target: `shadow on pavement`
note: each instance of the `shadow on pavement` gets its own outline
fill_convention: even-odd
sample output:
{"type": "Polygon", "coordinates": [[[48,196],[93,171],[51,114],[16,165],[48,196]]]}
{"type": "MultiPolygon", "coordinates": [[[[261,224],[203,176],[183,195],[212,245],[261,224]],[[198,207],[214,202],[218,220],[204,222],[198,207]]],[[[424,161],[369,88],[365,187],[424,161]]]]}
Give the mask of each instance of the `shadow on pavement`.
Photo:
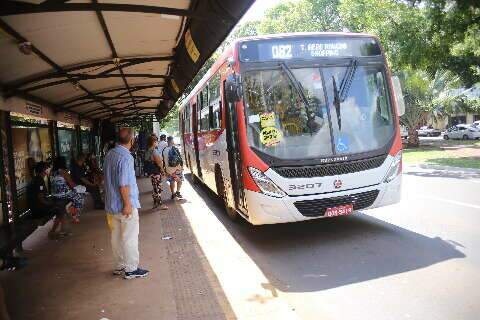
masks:
{"type": "Polygon", "coordinates": [[[429,159],[428,161],[433,164],[448,166],[457,167],[461,167],[478,168],[478,164],[480,163],[480,150],[479,152],[477,152],[479,156],[469,156],[459,157],[443,158],[439,158],[429,159]]]}
{"type": "Polygon", "coordinates": [[[480,174],[473,172],[468,172],[468,168],[463,172],[461,169],[453,171],[443,170],[427,169],[429,170],[421,169],[409,168],[408,171],[404,171],[403,174],[406,175],[416,176],[420,177],[441,178],[464,179],[480,179],[480,174]]]}
{"type": "Polygon", "coordinates": [[[381,220],[360,213],[353,216],[331,219],[323,219],[287,224],[252,226],[245,222],[236,223],[229,220],[211,192],[204,186],[194,186],[195,190],[200,194],[217,217],[262,271],[274,287],[280,290],[290,292],[303,292],[324,290],[375,279],[422,268],[451,259],[464,258],[464,254],[459,251],[450,243],[438,237],[431,238],[385,222],[381,220]]]}

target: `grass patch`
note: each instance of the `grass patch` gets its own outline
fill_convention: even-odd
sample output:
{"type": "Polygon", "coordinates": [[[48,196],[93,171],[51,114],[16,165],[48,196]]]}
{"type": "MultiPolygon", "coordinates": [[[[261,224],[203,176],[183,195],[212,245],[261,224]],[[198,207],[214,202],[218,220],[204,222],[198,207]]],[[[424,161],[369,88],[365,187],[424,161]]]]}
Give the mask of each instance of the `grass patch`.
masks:
{"type": "Polygon", "coordinates": [[[440,144],[434,145],[423,145],[418,148],[404,149],[403,152],[403,161],[407,164],[417,164],[424,163],[458,167],[480,169],[480,141],[451,141],[445,142],[445,141],[440,144]]]}
{"type": "Polygon", "coordinates": [[[403,162],[410,163],[414,164],[427,162],[428,160],[433,159],[443,158],[447,157],[446,153],[447,151],[445,150],[429,148],[422,148],[420,147],[416,149],[403,149],[403,162]]]}

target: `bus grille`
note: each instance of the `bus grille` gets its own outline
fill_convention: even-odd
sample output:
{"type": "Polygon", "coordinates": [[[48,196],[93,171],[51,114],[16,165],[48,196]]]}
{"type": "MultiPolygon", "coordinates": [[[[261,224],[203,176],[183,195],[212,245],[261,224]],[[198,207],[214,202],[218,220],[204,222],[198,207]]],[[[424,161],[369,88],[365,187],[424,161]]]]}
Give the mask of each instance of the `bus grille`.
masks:
{"type": "Polygon", "coordinates": [[[326,198],[310,200],[298,201],[294,203],[295,207],[299,210],[302,215],[309,217],[314,217],[323,216],[327,208],[332,208],[337,206],[349,204],[353,204],[353,209],[358,210],[366,208],[372,205],[376,199],[379,193],[379,190],[372,190],[365,192],[342,196],[330,198],[326,198]]]}
{"type": "Polygon", "coordinates": [[[280,175],[287,178],[309,178],[316,177],[331,176],[352,173],[363,171],[380,167],[387,157],[383,155],[381,156],[372,158],[341,163],[320,165],[316,166],[302,167],[282,167],[272,168],[280,175]]]}

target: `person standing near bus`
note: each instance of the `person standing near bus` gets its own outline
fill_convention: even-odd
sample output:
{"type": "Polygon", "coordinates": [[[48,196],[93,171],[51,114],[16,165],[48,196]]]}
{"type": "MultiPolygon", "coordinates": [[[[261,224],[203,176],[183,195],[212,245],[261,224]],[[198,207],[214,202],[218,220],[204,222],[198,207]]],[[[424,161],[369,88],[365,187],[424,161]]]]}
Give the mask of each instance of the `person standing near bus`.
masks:
{"type": "Polygon", "coordinates": [[[159,140],[157,148],[160,153],[161,155],[163,151],[167,146],[168,148],[168,145],[166,141],[166,136],[165,134],[161,134],[160,136],[160,140],[159,140]]]}
{"type": "Polygon", "coordinates": [[[134,160],[130,152],[133,141],[133,130],[130,128],[122,128],[119,132],[119,143],[116,147],[109,151],[105,158],[104,170],[105,190],[105,209],[107,213],[107,218],[111,231],[111,242],[115,266],[113,273],[115,275],[124,275],[125,279],[143,278],[149,274],[149,271],[138,267],[139,261],[138,239],[139,233],[139,219],[138,210],[140,207],[138,185],[137,187],[134,165],[134,160]]]}
{"type": "Polygon", "coordinates": [[[173,137],[169,136],[167,139],[167,147],[163,149],[162,154],[163,159],[167,176],[167,181],[170,183],[171,197],[172,200],[182,200],[183,198],[180,192],[181,187],[184,180],[183,169],[183,163],[181,155],[178,149],[174,146],[173,137]]]}
{"type": "Polygon", "coordinates": [[[158,142],[154,136],[149,136],[147,144],[148,148],[146,152],[145,152],[144,171],[150,176],[152,185],[153,209],[160,208],[160,210],[167,210],[168,208],[162,201],[162,176],[165,176],[163,161],[157,148],[158,146],[158,142]]]}

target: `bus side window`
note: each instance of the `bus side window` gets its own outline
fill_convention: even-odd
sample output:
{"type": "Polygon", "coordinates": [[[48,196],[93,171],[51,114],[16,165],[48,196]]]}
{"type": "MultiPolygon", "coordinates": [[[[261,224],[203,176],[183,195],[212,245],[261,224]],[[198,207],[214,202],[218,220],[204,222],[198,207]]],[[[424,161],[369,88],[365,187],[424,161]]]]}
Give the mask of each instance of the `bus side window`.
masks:
{"type": "Polygon", "coordinates": [[[209,108],[208,116],[209,120],[209,128],[212,129],[216,129],[215,121],[214,120],[213,105],[210,105],[209,108]]]}
{"type": "Polygon", "coordinates": [[[391,117],[390,110],[387,103],[387,98],[384,84],[383,75],[380,71],[375,74],[375,81],[377,85],[378,90],[377,101],[376,100],[377,108],[377,112],[380,117],[387,123],[391,123],[391,117]]]}
{"type": "Polygon", "coordinates": [[[203,99],[202,109],[208,106],[209,102],[208,87],[208,83],[202,90],[201,95],[202,93],[203,99]]]}
{"type": "Polygon", "coordinates": [[[220,87],[220,75],[218,71],[211,79],[209,83],[209,97],[210,101],[209,108],[209,117],[210,129],[221,129],[221,110],[220,87]]]}
{"type": "Polygon", "coordinates": [[[202,130],[205,131],[209,131],[209,112],[208,108],[207,108],[203,110],[202,123],[202,130]]]}
{"type": "Polygon", "coordinates": [[[184,121],[183,119],[184,125],[184,133],[190,133],[190,120],[191,122],[190,115],[190,104],[188,103],[185,108],[184,115],[184,121]]]}

